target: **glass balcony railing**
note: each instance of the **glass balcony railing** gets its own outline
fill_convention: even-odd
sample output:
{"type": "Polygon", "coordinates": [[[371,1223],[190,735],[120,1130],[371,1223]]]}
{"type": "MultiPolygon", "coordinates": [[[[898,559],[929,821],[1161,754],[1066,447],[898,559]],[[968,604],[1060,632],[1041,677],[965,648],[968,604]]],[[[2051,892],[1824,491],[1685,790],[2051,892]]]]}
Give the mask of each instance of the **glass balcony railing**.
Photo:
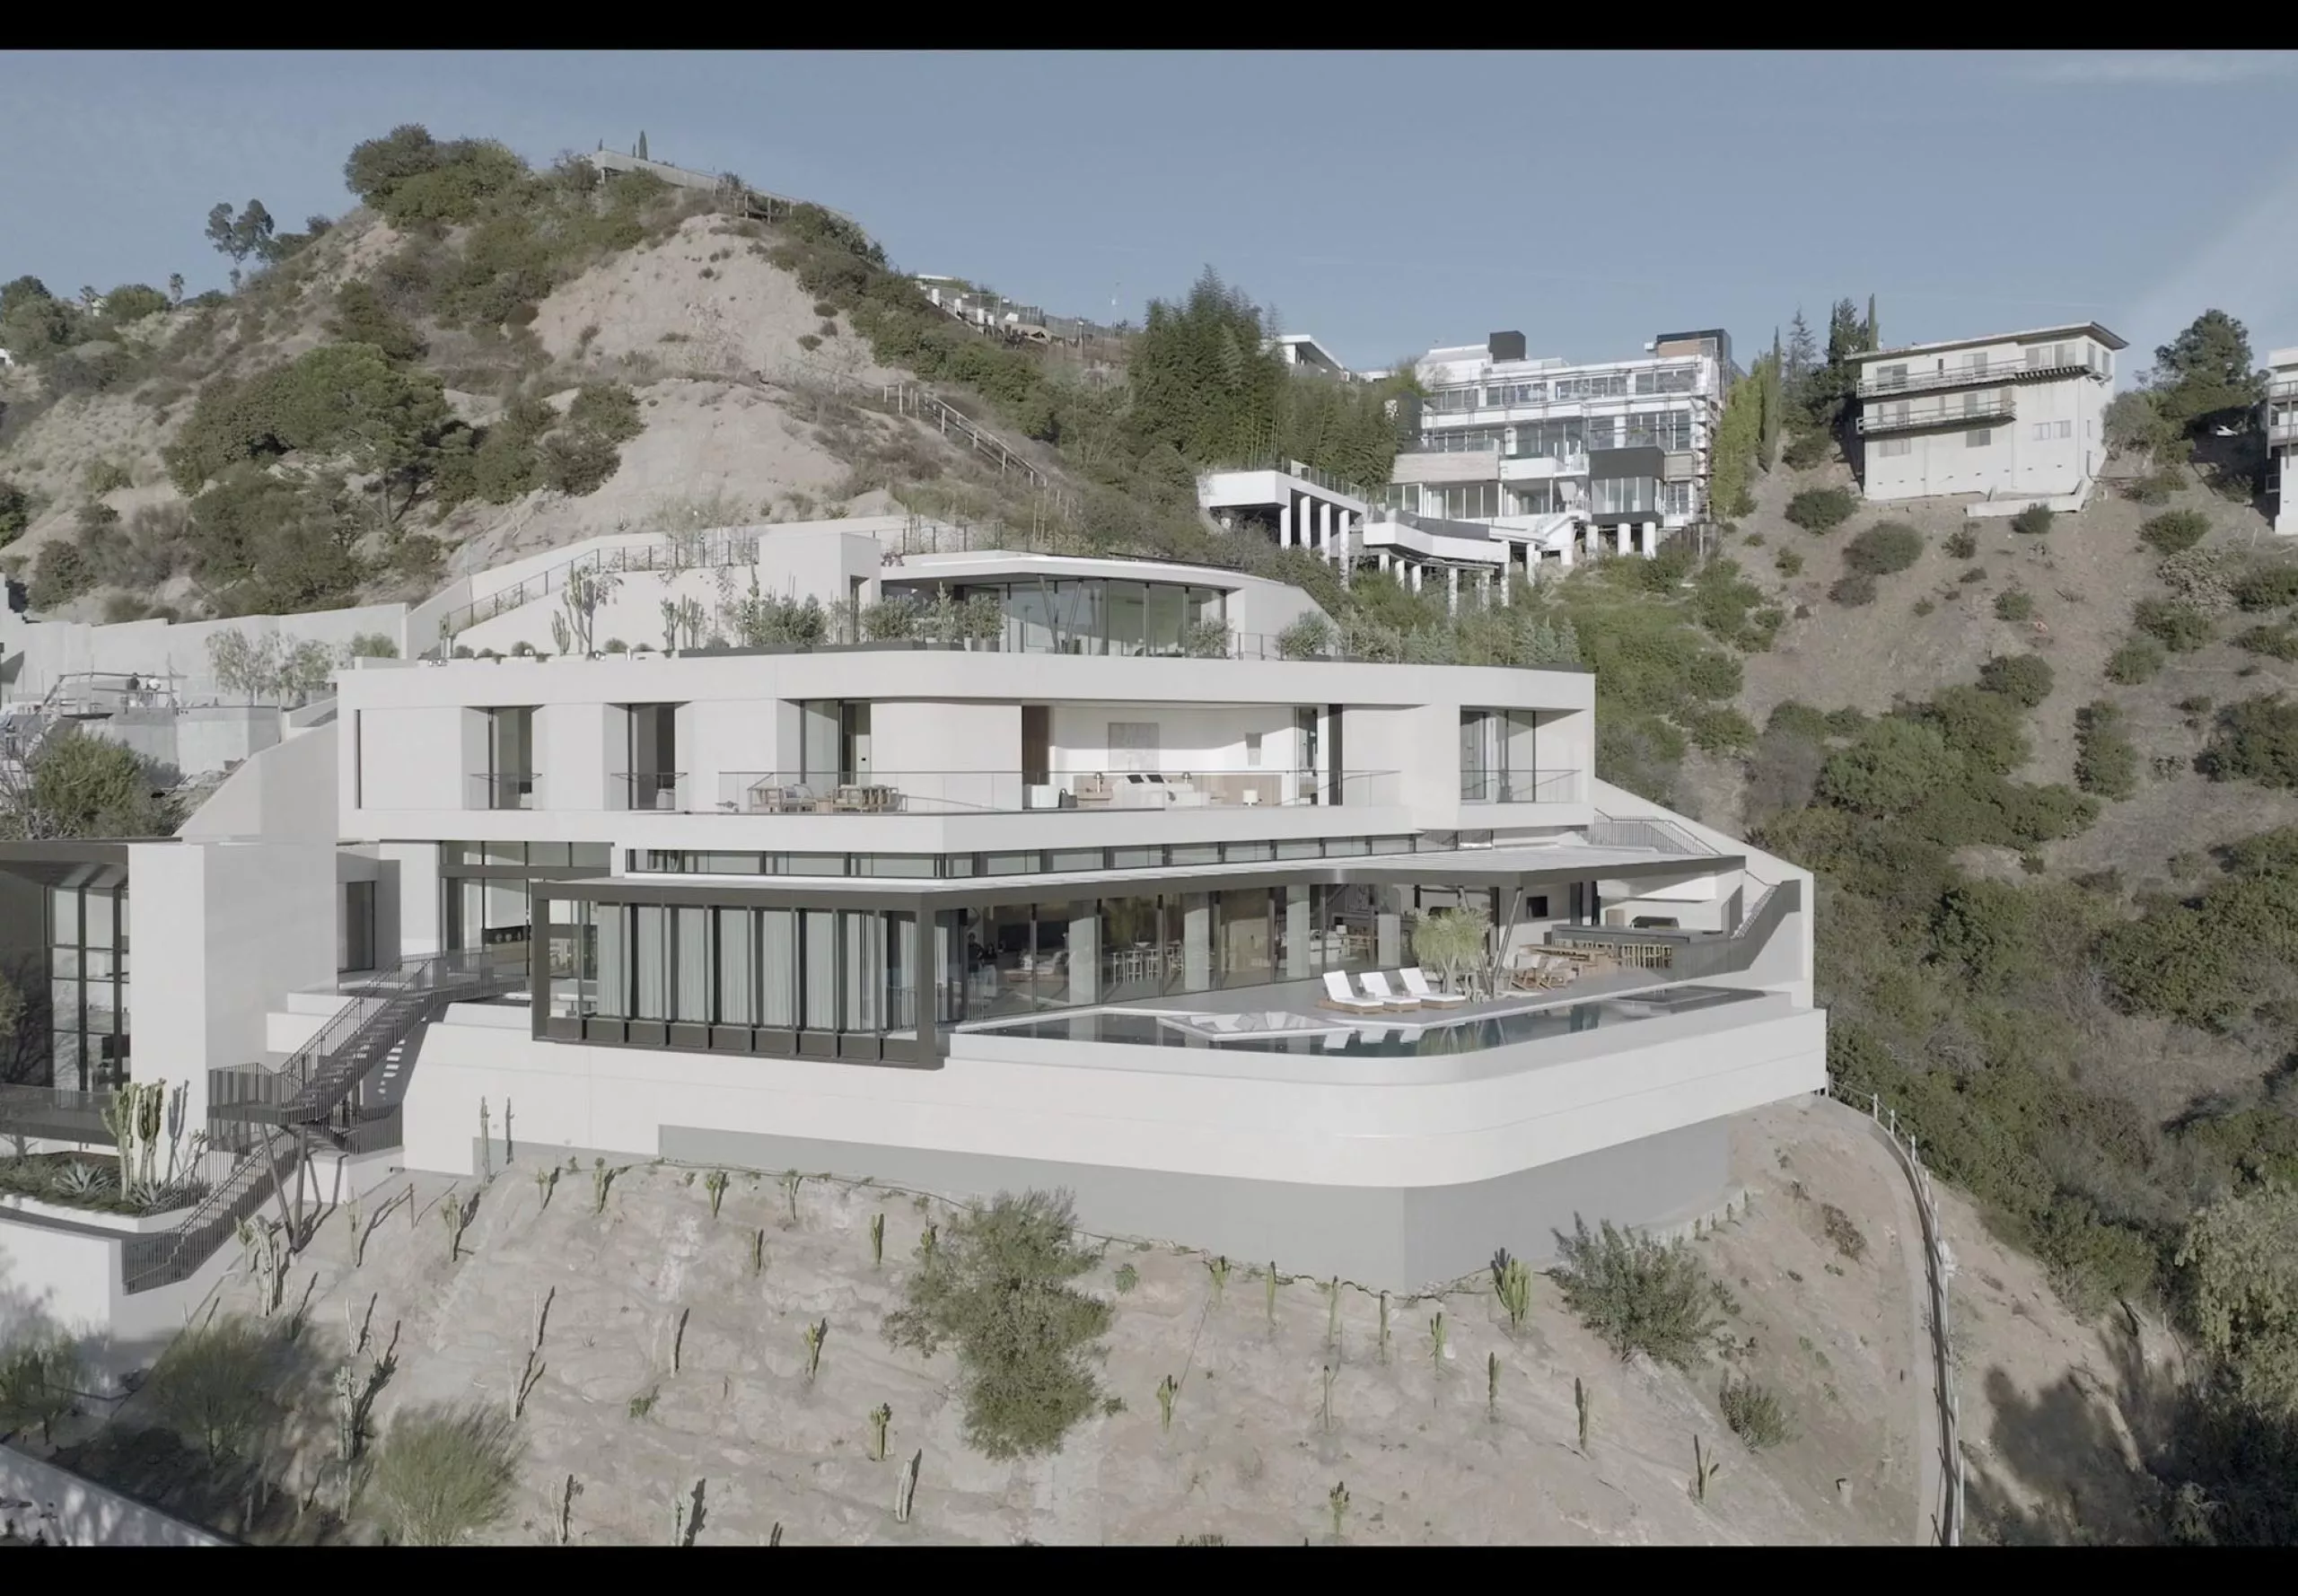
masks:
{"type": "Polygon", "coordinates": [[[473,776],[470,779],[473,793],[472,808],[487,810],[525,810],[536,807],[537,776],[531,771],[473,776]]]}
{"type": "Polygon", "coordinates": [[[1381,804],[1397,802],[1396,772],[1352,772],[1342,776],[1262,768],[1181,771],[1076,771],[857,772],[844,777],[783,772],[723,772],[718,778],[716,810],[721,813],[835,815],[1010,813],[1046,811],[1138,811],[1272,808],[1326,804],[1381,804]]]}
{"type": "Polygon", "coordinates": [[[1579,801],[1581,789],[1579,770],[1464,768],[1460,774],[1460,799],[1462,802],[1487,803],[1561,803],[1579,801]]]}

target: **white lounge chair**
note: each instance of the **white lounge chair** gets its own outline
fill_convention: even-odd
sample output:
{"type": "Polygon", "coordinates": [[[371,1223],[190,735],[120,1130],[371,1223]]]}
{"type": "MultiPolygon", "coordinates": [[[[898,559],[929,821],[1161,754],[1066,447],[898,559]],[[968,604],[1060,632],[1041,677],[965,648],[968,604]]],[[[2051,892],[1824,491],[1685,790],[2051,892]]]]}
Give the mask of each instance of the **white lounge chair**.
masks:
{"type": "Polygon", "coordinates": [[[1380,1012],[1389,1007],[1388,1004],[1374,998],[1360,996],[1350,991],[1346,975],[1339,971],[1327,971],[1322,978],[1327,995],[1320,1003],[1320,1007],[1350,1013],[1362,1013],[1380,1012]]]}
{"type": "Polygon", "coordinates": [[[1458,1006],[1469,1001],[1467,995],[1437,991],[1431,987],[1423,970],[1418,967],[1406,967],[1399,971],[1399,980],[1406,993],[1425,1005],[1442,1007],[1458,1006]]]}
{"type": "Polygon", "coordinates": [[[1390,992],[1383,973],[1376,970],[1364,972],[1359,978],[1365,996],[1377,1000],[1386,1008],[1398,1011],[1409,1011],[1420,1006],[1418,999],[1390,992]]]}

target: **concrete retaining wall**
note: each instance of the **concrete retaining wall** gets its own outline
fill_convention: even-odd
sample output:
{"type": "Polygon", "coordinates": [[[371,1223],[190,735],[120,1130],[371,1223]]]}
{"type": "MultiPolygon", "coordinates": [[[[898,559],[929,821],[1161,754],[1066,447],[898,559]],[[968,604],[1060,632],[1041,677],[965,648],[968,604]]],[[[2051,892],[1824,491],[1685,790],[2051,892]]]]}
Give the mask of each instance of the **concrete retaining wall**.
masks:
{"type": "Polygon", "coordinates": [[[88,1547],[222,1546],[233,1544],[57,1467],[0,1444],[0,1531],[52,1545],[88,1547]]]}

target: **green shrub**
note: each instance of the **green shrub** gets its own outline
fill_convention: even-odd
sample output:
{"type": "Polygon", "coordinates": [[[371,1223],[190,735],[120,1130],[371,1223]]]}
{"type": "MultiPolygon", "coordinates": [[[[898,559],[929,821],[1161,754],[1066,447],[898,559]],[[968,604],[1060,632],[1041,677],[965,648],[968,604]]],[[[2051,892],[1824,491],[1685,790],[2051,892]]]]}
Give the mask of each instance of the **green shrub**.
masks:
{"type": "Polygon", "coordinates": [[[39,1428],[43,1443],[51,1443],[54,1421],[72,1414],[86,1381],[83,1360],[75,1339],[65,1332],[20,1329],[0,1353],[0,1434],[39,1428]]]}
{"type": "Polygon", "coordinates": [[[1687,1370],[1698,1361],[1721,1321],[1714,1311],[1718,1291],[1700,1263],[1683,1242],[1663,1243],[1641,1234],[1624,1234],[1606,1220],[1595,1235],[1576,1215],[1574,1235],[1557,1234],[1559,1261],[1551,1271],[1567,1307],[1624,1362],[1639,1351],[1659,1362],[1687,1370]]]}
{"type": "Polygon", "coordinates": [[[2265,611],[2298,604],[2298,563],[2255,566],[2237,579],[2232,589],[2236,603],[2245,611],[2265,611]]]}
{"type": "Polygon", "coordinates": [[[1785,519],[1806,531],[1815,533],[1824,533],[1841,524],[1855,512],[1857,499],[1850,490],[1844,488],[1806,489],[1792,497],[1784,512],[1785,519]]]}
{"type": "Polygon", "coordinates": [[[1979,673],[1979,684],[1989,692],[1996,693],[2026,708],[2033,708],[2047,698],[2054,686],[2054,673],[2048,662],[2034,653],[1993,656],[1982,664],[1979,673]]]}
{"type": "Polygon", "coordinates": [[[1863,813],[1880,816],[1903,812],[1918,805],[1951,776],[1952,764],[1945,738],[1936,727],[1901,716],[1890,716],[1866,724],[1850,747],[1830,755],[1821,770],[1819,785],[1820,794],[1835,804],[1863,813]]]}
{"type": "Polygon", "coordinates": [[[84,491],[92,496],[99,496],[132,487],[132,478],[127,467],[116,461],[105,459],[99,459],[91,462],[83,473],[83,485],[84,491]]]}
{"type": "Polygon", "coordinates": [[[2251,627],[2230,639],[2236,647],[2285,662],[2298,660],[2298,629],[2286,625],[2251,627]]]}
{"type": "Polygon", "coordinates": [[[1841,577],[1829,588],[1829,596],[1831,601],[1846,607],[1863,607],[1873,603],[1877,596],[1876,578],[1866,572],[1853,572],[1841,577]]]}
{"type": "Polygon", "coordinates": [[[1074,1244],[1072,1206],[1066,1196],[1031,1191],[1017,1197],[1006,1192],[952,1220],[905,1281],[905,1305],[884,1320],[888,1341],[928,1355],[954,1342],[960,1361],[967,1440],[993,1460],[1057,1451],[1066,1430],[1094,1409],[1099,1395],[1089,1360],[1090,1347],[1109,1329],[1110,1308],[1067,1284],[1095,1267],[1095,1254],[1074,1244]]]}
{"type": "Polygon", "coordinates": [[[2159,673],[2166,662],[2165,651],[2160,644],[2148,637],[2132,638],[2109,657],[2104,669],[2108,679],[2118,685],[2133,686],[2145,683],[2159,673]]]}
{"type": "Polygon", "coordinates": [[[2040,535],[2049,532],[2054,518],[2053,513],[2048,505],[2038,504],[2028,506],[2012,518],[2011,528],[2013,532],[2027,535],[2040,535]]]}
{"type": "Polygon", "coordinates": [[[1776,732],[1817,742],[1823,741],[1830,733],[1828,717],[1813,707],[1794,700],[1787,700],[1775,706],[1766,723],[1766,732],[1776,732]]]}
{"type": "Polygon", "coordinates": [[[1913,526],[1902,522],[1884,522],[1859,532],[1845,548],[1845,563],[1851,571],[1879,576],[1904,570],[1919,559],[1923,546],[1921,535],[1913,526]]]}
{"type": "Polygon", "coordinates": [[[2253,697],[2219,710],[2215,732],[2199,757],[2202,770],[2214,780],[2250,779],[2269,787],[2285,788],[2298,786],[2298,706],[2276,695],[2253,697]]]}
{"type": "Polygon", "coordinates": [[[1700,706],[1685,712],[1684,722],[1686,730],[1695,745],[1706,752],[1722,754],[1744,752],[1756,740],[1756,728],[1739,710],[1728,706],[1700,706]]]}
{"type": "Polygon", "coordinates": [[[613,477],[619,465],[619,453],[613,443],[597,434],[580,430],[570,430],[554,434],[544,441],[541,476],[546,486],[573,497],[593,493],[613,477]]]}
{"type": "Polygon", "coordinates": [[[2012,588],[1997,595],[1994,606],[1994,613],[1998,619],[2012,622],[2023,622],[2033,617],[2034,606],[2031,595],[2021,590],[2012,588]]]}
{"type": "Polygon", "coordinates": [[[1833,438],[1823,429],[1796,434],[1782,448],[1781,458],[1791,469],[1802,470],[1814,469],[1825,463],[1834,452],[1833,438]]]}
{"type": "Polygon", "coordinates": [[[2126,495],[2134,501],[2146,505],[2160,505],[2167,503],[2184,480],[2183,474],[2175,468],[2163,468],[2149,472],[2131,480],[2124,488],[2126,495]]]}
{"type": "Polygon", "coordinates": [[[2207,613],[2192,604],[2150,599],[2140,601],[2134,609],[2134,626],[2173,653],[2194,653],[2208,644],[2215,635],[2215,626],[2207,613]]]}
{"type": "Polygon", "coordinates": [[[401,1413],[392,1424],[375,1460],[370,1490],[396,1541],[409,1546],[439,1547],[455,1545],[500,1521],[510,1510],[523,1452],[511,1418],[497,1409],[473,1407],[464,1409],[435,1408],[401,1413]]]}
{"type": "Polygon", "coordinates": [[[611,382],[589,382],[580,387],[566,413],[568,425],[589,432],[610,443],[619,443],[637,436],[644,429],[644,419],[636,394],[625,384],[611,382]]]}
{"type": "Polygon", "coordinates": [[[1775,568],[1781,576],[1790,578],[1799,575],[1803,568],[1803,559],[1801,554],[1792,549],[1783,548],[1776,553],[1774,558],[1775,568]]]}
{"type": "Polygon", "coordinates": [[[1960,560],[1971,559],[1977,553],[1978,540],[1976,531],[1966,525],[1951,534],[1943,542],[1944,551],[1950,557],[1960,560]]]}
{"type": "Polygon", "coordinates": [[[42,547],[33,566],[28,600],[34,607],[45,609],[57,608],[83,594],[95,584],[95,572],[81,544],[57,539],[42,547]]]}
{"type": "Polygon", "coordinates": [[[1941,689],[1926,705],[1910,706],[1902,713],[1936,727],[1951,749],[1965,756],[1982,769],[2006,776],[2027,759],[2030,749],[2019,705],[2008,697],[1978,687],[1957,685],[1941,689]]]}
{"type": "Polygon", "coordinates": [[[33,506],[31,495],[15,483],[0,478],[0,547],[12,542],[28,528],[32,518],[33,506]]]}
{"type": "Polygon", "coordinates": [[[2098,700],[2078,711],[2076,721],[2077,752],[2074,768],[2076,782],[2082,791],[2109,799],[2127,799],[2136,789],[2138,767],[2138,752],[2126,733],[2121,712],[2110,703],[2098,700]]]}
{"type": "Polygon", "coordinates": [[[202,1446],[212,1463],[226,1456],[247,1459],[259,1453],[262,1439],[282,1416],[271,1391],[282,1353],[279,1339],[269,1328],[241,1314],[187,1328],[169,1344],[153,1366],[146,1382],[153,1407],[187,1442],[202,1446]]]}
{"type": "Polygon", "coordinates": [[[1760,1451],[1794,1438],[1785,1406],[1774,1391],[1751,1381],[1725,1379],[1719,1391],[1719,1407],[1729,1428],[1751,1451],[1760,1451]]]}
{"type": "Polygon", "coordinates": [[[2151,518],[2140,527],[2138,536],[2146,545],[2165,555],[2180,552],[2198,543],[2209,530],[2208,518],[2194,511],[2173,511],[2151,518]]]}
{"type": "Polygon", "coordinates": [[[375,288],[367,282],[355,279],[342,284],[336,292],[334,313],[327,327],[331,337],[343,343],[373,346],[394,362],[419,359],[427,346],[416,331],[385,304],[375,288]]]}

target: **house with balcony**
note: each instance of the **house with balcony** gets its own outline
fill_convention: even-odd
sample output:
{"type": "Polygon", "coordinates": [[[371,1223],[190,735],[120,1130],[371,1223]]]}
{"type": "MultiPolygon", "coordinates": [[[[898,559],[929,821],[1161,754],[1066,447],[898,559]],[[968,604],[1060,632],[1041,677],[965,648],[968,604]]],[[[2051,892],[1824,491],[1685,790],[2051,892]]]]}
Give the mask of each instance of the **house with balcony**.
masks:
{"type": "Polygon", "coordinates": [[[1968,496],[1973,516],[2013,515],[2034,504],[2070,512],[2085,503],[2107,453],[2102,416],[2113,391],[2116,355],[2127,341],[2095,322],[1886,349],[1858,357],[1855,457],[1864,496],[1878,503],[1937,496],[1968,496]]]}
{"type": "Polygon", "coordinates": [[[2273,528],[2279,536],[2298,535],[2298,503],[2294,503],[2290,475],[2294,460],[2298,460],[2298,346],[2268,351],[2267,392],[2263,411],[2267,456],[2266,486],[2272,508],[2273,528]]]}
{"type": "MultiPolygon", "coordinates": [[[[1637,1226],[1685,1222],[1721,1205],[1731,1116],[1824,1084],[1825,1015],[1812,1007],[1811,878],[1793,866],[1596,779],[1594,680],[1584,671],[1276,658],[1211,635],[1314,609],[1303,593],[1202,566],[977,551],[874,566],[871,581],[987,601],[1003,624],[948,643],[905,639],[358,661],[339,671],[328,713],[245,762],[174,840],[0,859],[58,983],[75,983],[44,1075],[0,1101],[0,1119],[45,1146],[102,1143],[99,1093],[119,1080],[198,1079],[209,1164],[197,1204],[147,1238],[113,1239],[107,1311],[122,1324],[217,1267],[222,1241],[307,1159],[346,1192],[408,1169],[467,1175],[481,1166],[482,1103],[516,1102],[517,1136],[494,1161],[653,1158],[866,1175],[963,1196],[1035,1185],[1071,1189],[1085,1223],[1406,1289],[1478,1268],[1498,1246],[1538,1259],[1577,1215],[1637,1226]],[[1483,931],[1472,957],[1422,958],[1427,928],[1462,915],[1483,931]],[[127,929],[142,994],[127,1024],[127,929]],[[90,910],[89,884],[125,896],[90,910]]],[[[54,1237],[0,1212],[0,1250],[36,1277],[54,1237]]],[[[811,570],[826,604],[846,595],[847,560],[812,551],[759,579],[811,570]]],[[[541,593],[483,624],[539,624],[541,593]]]]}

